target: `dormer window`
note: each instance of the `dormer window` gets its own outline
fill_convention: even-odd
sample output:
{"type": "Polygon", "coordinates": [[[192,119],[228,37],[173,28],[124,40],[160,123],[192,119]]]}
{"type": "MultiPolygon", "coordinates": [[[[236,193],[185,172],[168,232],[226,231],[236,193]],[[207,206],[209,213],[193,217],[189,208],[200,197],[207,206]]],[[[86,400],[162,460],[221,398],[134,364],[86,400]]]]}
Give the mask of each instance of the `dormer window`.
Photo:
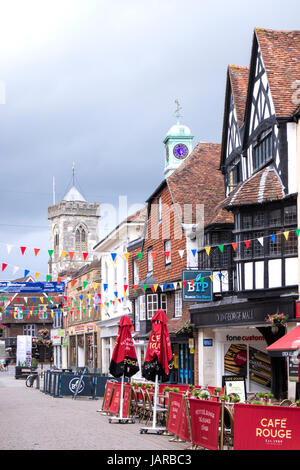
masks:
{"type": "Polygon", "coordinates": [[[234,166],[229,168],[228,179],[228,185],[229,193],[240,183],[242,179],[241,170],[241,163],[239,160],[238,162],[234,164],[234,166]]]}
{"type": "Polygon", "coordinates": [[[272,157],[272,133],[270,130],[262,133],[259,137],[256,143],[253,148],[253,167],[255,171],[265,165],[272,157]]]}

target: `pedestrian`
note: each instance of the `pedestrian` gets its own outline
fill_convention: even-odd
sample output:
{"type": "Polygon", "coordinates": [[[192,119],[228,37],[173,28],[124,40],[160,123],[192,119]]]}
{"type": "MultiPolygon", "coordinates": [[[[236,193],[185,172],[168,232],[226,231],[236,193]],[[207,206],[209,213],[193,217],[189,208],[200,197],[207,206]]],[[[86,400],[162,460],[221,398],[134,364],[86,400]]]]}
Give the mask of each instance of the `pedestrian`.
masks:
{"type": "Polygon", "coordinates": [[[8,366],[10,362],[9,358],[6,358],[5,361],[5,370],[8,371],[8,366]]]}

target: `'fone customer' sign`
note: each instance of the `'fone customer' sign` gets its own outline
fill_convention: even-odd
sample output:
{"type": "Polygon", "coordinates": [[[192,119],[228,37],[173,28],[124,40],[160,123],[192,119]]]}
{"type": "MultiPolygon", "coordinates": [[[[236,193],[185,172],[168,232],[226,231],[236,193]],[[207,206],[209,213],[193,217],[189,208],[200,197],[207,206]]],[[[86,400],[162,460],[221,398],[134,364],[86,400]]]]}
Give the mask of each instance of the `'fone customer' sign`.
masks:
{"type": "Polygon", "coordinates": [[[182,300],[190,302],[203,302],[212,300],[213,292],[212,271],[202,270],[182,270],[182,300]]]}

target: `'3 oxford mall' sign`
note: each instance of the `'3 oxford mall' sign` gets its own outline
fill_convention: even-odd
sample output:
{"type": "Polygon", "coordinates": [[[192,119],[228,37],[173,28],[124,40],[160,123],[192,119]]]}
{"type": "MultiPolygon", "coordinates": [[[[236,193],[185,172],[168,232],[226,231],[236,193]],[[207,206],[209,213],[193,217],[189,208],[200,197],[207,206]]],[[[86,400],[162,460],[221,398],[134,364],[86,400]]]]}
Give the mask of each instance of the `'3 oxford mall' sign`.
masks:
{"type": "Polygon", "coordinates": [[[203,302],[212,300],[213,290],[212,271],[202,270],[182,270],[182,300],[190,302],[203,302]]]}

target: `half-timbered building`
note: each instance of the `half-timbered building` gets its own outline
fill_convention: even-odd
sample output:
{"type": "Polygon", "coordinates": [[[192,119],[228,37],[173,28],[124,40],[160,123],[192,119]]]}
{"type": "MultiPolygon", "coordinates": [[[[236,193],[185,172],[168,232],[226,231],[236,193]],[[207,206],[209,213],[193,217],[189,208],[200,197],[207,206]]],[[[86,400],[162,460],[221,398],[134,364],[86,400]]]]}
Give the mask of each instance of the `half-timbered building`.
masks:
{"type": "Polygon", "coordinates": [[[214,301],[190,307],[192,321],[198,328],[199,355],[204,360],[202,381],[205,381],[205,363],[214,364],[215,382],[221,385],[223,375],[233,374],[245,376],[248,391],[272,391],[278,397],[284,397],[292,393],[292,386],[287,387],[287,371],[285,359],[269,357],[264,348],[286,332],[285,327],[280,325],[275,334],[267,320],[269,315],[283,313],[288,317],[287,330],[295,327],[295,301],[298,297],[297,165],[297,111],[299,104],[295,98],[296,81],[300,74],[300,31],[278,31],[256,28],[253,35],[250,67],[229,66],[227,73],[220,168],[224,176],[224,200],[216,212],[224,210],[231,214],[233,226],[224,225],[219,237],[215,228],[207,223],[207,237],[199,254],[200,267],[212,266],[214,253],[220,257],[220,246],[226,255],[218,267],[222,291],[214,294],[214,301]],[[212,349],[203,347],[203,338],[211,338],[212,349]]]}

